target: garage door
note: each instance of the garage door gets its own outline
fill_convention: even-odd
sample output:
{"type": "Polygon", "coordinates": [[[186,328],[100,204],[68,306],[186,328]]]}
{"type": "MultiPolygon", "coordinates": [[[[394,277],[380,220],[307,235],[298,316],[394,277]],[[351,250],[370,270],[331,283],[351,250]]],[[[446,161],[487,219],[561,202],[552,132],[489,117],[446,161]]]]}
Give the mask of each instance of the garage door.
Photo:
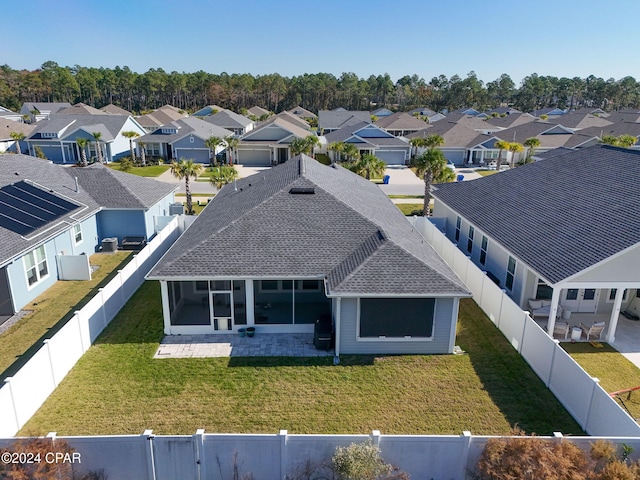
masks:
{"type": "Polygon", "coordinates": [[[389,150],[385,151],[383,150],[379,150],[375,152],[375,156],[379,158],[384,161],[388,165],[405,165],[405,151],[401,150],[389,150]]]}
{"type": "Polygon", "coordinates": [[[236,162],[244,166],[271,166],[270,150],[252,150],[238,149],[236,153],[236,162]]]}
{"type": "Polygon", "coordinates": [[[177,159],[182,159],[180,158],[189,159],[193,159],[195,163],[200,163],[209,164],[210,158],[210,154],[208,149],[196,150],[198,149],[186,149],[176,149],[174,154],[177,159]]]}

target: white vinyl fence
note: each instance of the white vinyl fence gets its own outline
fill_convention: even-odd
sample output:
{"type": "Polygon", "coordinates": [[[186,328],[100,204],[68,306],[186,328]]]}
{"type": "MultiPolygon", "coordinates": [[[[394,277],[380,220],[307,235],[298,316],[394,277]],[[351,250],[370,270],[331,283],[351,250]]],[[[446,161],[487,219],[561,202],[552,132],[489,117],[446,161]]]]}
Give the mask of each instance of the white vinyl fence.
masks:
{"type": "Polygon", "coordinates": [[[0,388],[0,437],[14,436],[39,408],[85,352],[143,282],[145,275],[175,241],[180,233],[179,222],[177,216],[167,224],[144,248],[134,255],[130,262],[81,309],[76,312],[65,325],[50,338],[45,340],[39,350],[11,377],[7,378],[0,388]]]}
{"type": "Polygon", "coordinates": [[[600,386],[597,379],[591,377],[559,346],[558,341],[548,336],[545,331],[481,270],[440,231],[437,227],[424,217],[412,217],[411,222],[415,229],[421,234],[467,286],[473,294],[474,300],[504,335],[574,418],[588,434],[596,436],[640,436],[640,426],[600,386]]]}
{"type": "MultiPolygon", "coordinates": [[[[63,440],[77,453],[74,471],[79,474],[102,471],[109,479],[129,480],[185,480],[247,478],[258,480],[288,479],[293,480],[332,478],[331,459],[337,447],[370,441],[379,446],[383,460],[398,467],[415,479],[460,479],[473,478],[472,473],[489,437],[472,435],[468,432],[458,435],[441,436],[423,435],[382,435],[376,431],[369,435],[289,435],[285,429],[278,434],[206,434],[201,429],[193,435],[157,436],[149,429],[141,435],[79,437],[57,437],[54,432],[48,435],[53,448],[63,440]]],[[[588,452],[591,444],[599,438],[591,437],[563,437],[559,433],[554,437],[535,437],[571,442],[588,452]]],[[[606,438],[621,450],[623,444],[638,452],[640,447],[640,438],[606,438]]],[[[0,439],[0,451],[14,452],[11,443],[14,439],[0,439]]]]}

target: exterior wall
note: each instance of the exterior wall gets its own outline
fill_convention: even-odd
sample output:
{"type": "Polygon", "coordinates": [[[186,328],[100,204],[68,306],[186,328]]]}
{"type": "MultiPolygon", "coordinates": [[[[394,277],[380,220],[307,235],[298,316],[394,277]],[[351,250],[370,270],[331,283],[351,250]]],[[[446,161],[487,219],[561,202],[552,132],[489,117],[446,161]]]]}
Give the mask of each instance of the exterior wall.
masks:
{"type": "MultiPolygon", "coordinates": [[[[41,148],[46,158],[56,163],[63,163],[63,158],[62,151],[61,147],[59,143],[54,143],[53,144],[51,140],[39,142],[40,141],[29,141],[29,149],[32,155],[35,156],[35,147],[38,146],[41,148]]],[[[75,161],[67,159],[67,162],[73,163],[75,161]]]]}
{"type": "Polygon", "coordinates": [[[123,157],[130,155],[130,150],[129,139],[123,136],[121,132],[130,131],[134,131],[141,135],[145,135],[147,132],[143,129],[130,117],[129,117],[114,140],[115,141],[109,143],[110,149],[110,156],[109,161],[118,160],[123,157]]]}
{"type": "Polygon", "coordinates": [[[175,194],[172,192],[146,211],[144,213],[146,236],[148,240],[155,235],[156,219],[157,216],[165,216],[169,215],[169,210],[170,204],[175,202],[175,194]]]}
{"type": "Polygon", "coordinates": [[[271,141],[276,142],[292,134],[277,125],[272,124],[256,130],[249,136],[248,141],[271,141]]]}
{"type": "Polygon", "coordinates": [[[572,278],[572,281],[579,282],[636,282],[640,281],[640,244],[626,252],[613,258],[582,274],[572,278]]]}
{"type": "Polygon", "coordinates": [[[209,163],[210,155],[210,149],[204,144],[204,140],[194,135],[189,135],[182,139],[173,143],[173,147],[174,157],[179,159],[182,158],[193,158],[195,162],[204,163],[209,163]],[[189,140],[193,137],[193,143],[189,140]]]}
{"type": "MultiPolygon", "coordinates": [[[[27,280],[24,258],[26,254],[16,259],[7,266],[7,274],[11,288],[15,312],[19,310],[45,291],[57,281],[58,277],[56,256],[61,254],[74,255],[85,254],[90,255],[95,252],[97,243],[97,232],[96,217],[92,216],[81,223],[83,239],[80,243],[75,244],[72,228],[62,233],[45,243],[45,248],[47,263],[48,275],[30,287],[27,280]]],[[[33,247],[28,254],[37,247],[33,247]]]]}
{"type": "MultiPolygon", "coordinates": [[[[456,244],[461,251],[470,256],[473,263],[483,270],[489,272],[500,280],[499,288],[505,288],[505,283],[509,253],[506,249],[495,240],[489,237],[485,265],[481,265],[479,261],[482,236],[487,234],[475,226],[473,246],[471,254],[467,250],[467,246],[470,223],[463,217],[461,219],[460,236],[458,241],[455,240],[455,234],[457,213],[436,198],[433,217],[446,219],[445,226],[445,235],[452,243],[456,244]]],[[[526,290],[527,267],[518,258],[514,257],[517,263],[512,291],[507,290],[507,294],[519,305],[524,306],[529,294],[526,290]]]]}
{"type": "Polygon", "coordinates": [[[145,214],[143,210],[104,210],[98,213],[98,238],[100,243],[105,238],[117,237],[119,245],[123,237],[130,236],[142,236],[147,237],[147,230],[145,214]]]}
{"type": "Polygon", "coordinates": [[[357,312],[358,298],[342,298],[340,316],[340,341],[339,350],[340,354],[441,354],[452,353],[449,346],[451,342],[451,334],[455,335],[455,329],[452,329],[452,318],[457,318],[457,311],[454,312],[455,298],[438,298],[435,303],[433,335],[432,339],[423,341],[413,340],[398,340],[362,341],[357,339],[357,312]]]}

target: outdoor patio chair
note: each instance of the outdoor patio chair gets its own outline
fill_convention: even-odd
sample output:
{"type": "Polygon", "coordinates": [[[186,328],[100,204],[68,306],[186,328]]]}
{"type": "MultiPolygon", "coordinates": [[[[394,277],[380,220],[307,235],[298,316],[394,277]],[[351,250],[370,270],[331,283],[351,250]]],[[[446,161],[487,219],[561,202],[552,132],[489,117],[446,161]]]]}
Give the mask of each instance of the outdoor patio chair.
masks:
{"type": "Polygon", "coordinates": [[[560,337],[565,340],[568,338],[570,330],[569,324],[565,322],[556,322],[554,326],[554,331],[553,333],[554,337],[556,336],[560,337]]]}
{"type": "Polygon", "coordinates": [[[599,340],[603,331],[605,326],[605,322],[595,322],[590,326],[580,323],[579,327],[581,328],[583,336],[584,334],[587,340],[599,340]]]}

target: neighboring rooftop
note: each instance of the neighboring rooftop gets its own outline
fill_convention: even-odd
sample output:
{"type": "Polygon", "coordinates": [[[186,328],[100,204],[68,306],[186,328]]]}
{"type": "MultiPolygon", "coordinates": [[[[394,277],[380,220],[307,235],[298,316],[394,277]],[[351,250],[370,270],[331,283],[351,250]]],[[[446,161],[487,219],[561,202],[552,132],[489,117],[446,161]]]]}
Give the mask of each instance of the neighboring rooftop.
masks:
{"type": "Polygon", "coordinates": [[[637,187],[637,180],[640,176],[640,151],[604,146],[596,146],[589,148],[570,151],[551,158],[480,179],[434,186],[434,196],[462,215],[494,241],[499,243],[552,284],[567,278],[640,242],[640,191],[637,187]]]}

